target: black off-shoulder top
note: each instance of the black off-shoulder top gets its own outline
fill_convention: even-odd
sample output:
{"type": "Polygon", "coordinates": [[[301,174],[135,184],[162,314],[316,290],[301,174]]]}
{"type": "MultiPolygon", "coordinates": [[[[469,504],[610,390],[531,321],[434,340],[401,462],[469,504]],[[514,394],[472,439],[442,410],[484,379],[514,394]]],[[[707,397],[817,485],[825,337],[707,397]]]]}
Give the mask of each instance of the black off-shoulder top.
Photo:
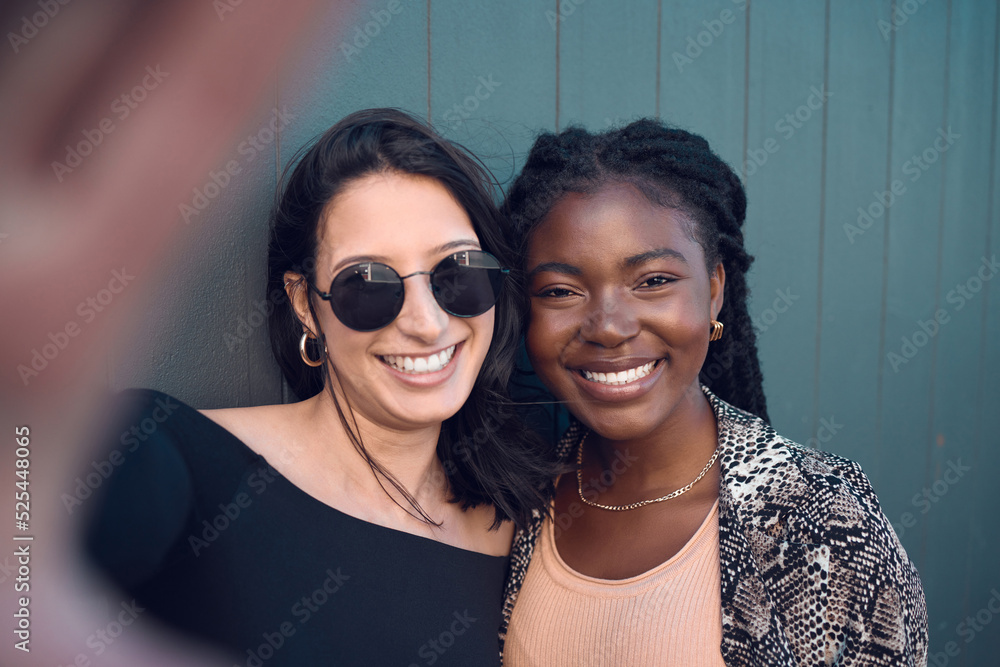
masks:
{"type": "Polygon", "coordinates": [[[137,604],[169,625],[231,651],[235,664],[250,667],[331,665],[470,666],[499,665],[498,633],[508,558],[485,555],[361,520],[328,506],[289,482],[238,438],[196,410],[161,392],[133,389],[123,394],[130,404],[113,432],[119,454],[108,456],[114,466],[91,500],[84,548],[92,561],[137,604]]]}

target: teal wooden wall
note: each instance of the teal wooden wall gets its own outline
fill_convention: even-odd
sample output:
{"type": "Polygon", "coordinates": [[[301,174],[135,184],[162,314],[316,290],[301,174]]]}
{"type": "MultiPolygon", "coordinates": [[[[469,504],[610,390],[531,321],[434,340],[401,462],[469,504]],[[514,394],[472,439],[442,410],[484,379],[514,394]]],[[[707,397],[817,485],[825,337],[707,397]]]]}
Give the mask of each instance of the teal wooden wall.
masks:
{"type": "MultiPolygon", "coordinates": [[[[273,103],[287,115],[277,137],[253,155],[234,145],[232,157],[244,170],[186,228],[186,248],[162,279],[134,348],[111,361],[112,386],[146,385],[169,391],[200,407],[264,403],[288,398],[265,341],[263,271],[267,212],[280,171],[297,148],[347,113],[366,106],[398,106],[417,112],[482,156],[504,182],[511,180],[536,132],[581,123],[595,130],[651,114],[706,136],[720,154],[743,171],[749,194],[747,243],[758,259],[750,279],[771,414],[780,433],[859,461],[868,472],[906,549],[921,571],[929,603],[933,665],[994,665],[1000,646],[1000,585],[1000,437],[1000,286],[985,267],[1000,250],[997,120],[998,2],[982,0],[702,1],[516,0],[490,3],[449,0],[378,0],[355,3],[349,22],[317,15],[314,38],[303,44],[295,66],[273,74],[273,103]]],[[[257,135],[272,115],[270,107],[245,132],[257,135]]]]}

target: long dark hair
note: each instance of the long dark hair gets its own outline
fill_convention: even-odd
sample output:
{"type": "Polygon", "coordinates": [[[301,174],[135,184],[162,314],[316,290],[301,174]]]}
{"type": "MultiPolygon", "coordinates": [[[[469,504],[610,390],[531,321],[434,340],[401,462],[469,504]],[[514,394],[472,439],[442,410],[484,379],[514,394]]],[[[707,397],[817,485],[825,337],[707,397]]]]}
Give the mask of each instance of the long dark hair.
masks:
{"type": "MultiPolygon", "coordinates": [[[[349,184],[367,175],[390,172],[428,176],[445,186],[468,215],[483,249],[497,257],[504,266],[513,266],[514,258],[504,238],[494,196],[495,187],[487,170],[459,146],[443,138],[418,119],[398,109],[368,109],[346,116],[300,153],[301,157],[288,176],[273,210],[268,253],[267,293],[275,296],[268,322],[272,351],[292,391],[302,400],[330,387],[341,421],[359,453],[367,461],[380,485],[385,478],[408,502],[411,515],[434,524],[407,489],[369,454],[354,427],[351,405],[342,406],[335,396],[327,363],[315,368],[304,365],[297,346],[303,328],[284,289],[285,271],[294,271],[314,283],[319,221],[325,208],[349,184]]],[[[507,387],[521,331],[521,316],[516,304],[521,287],[516,276],[508,280],[496,305],[493,338],[469,399],[458,413],[443,423],[436,451],[448,477],[452,500],[465,509],[488,503],[495,508],[494,528],[507,518],[526,526],[533,509],[545,506],[552,468],[545,460],[543,443],[518,420],[511,407],[507,387]]],[[[311,352],[312,358],[323,358],[322,331],[316,331],[319,342],[311,352]]],[[[315,322],[314,298],[311,294],[309,304],[315,322]]]]}
{"type": "MultiPolygon", "coordinates": [[[[644,119],[595,135],[580,127],[571,127],[557,134],[545,133],[537,139],[518,178],[512,184],[503,207],[519,256],[525,257],[532,232],[561,197],[570,192],[591,193],[612,182],[625,182],[637,187],[653,204],[683,210],[694,223],[694,236],[703,249],[709,270],[721,261],[725,269],[724,304],[717,318],[725,325],[723,339],[712,343],[700,373],[700,380],[724,401],[768,420],[754,330],[747,306],[749,291],[745,275],[754,259],[745,250],[742,229],[748,204],[742,183],[730,167],[712,151],[704,137],[668,126],[656,119],[644,119]]],[[[527,309],[526,296],[521,308],[527,309]]]]}

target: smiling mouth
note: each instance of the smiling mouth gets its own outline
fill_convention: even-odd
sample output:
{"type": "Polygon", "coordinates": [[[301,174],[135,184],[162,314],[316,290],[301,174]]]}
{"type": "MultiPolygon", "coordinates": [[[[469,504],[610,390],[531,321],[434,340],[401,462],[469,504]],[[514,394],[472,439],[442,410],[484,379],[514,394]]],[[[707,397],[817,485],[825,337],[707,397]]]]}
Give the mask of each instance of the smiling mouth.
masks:
{"type": "Polygon", "coordinates": [[[613,386],[619,386],[628,384],[642,379],[649,375],[653,370],[662,360],[656,360],[633,368],[615,372],[592,372],[584,369],[580,369],[576,371],[586,380],[594,383],[613,386]]]}
{"type": "Polygon", "coordinates": [[[448,366],[451,362],[457,345],[453,345],[440,352],[425,356],[378,355],[379,360],[395,370],[406,374],[415,375],[427,374],[439,371],[448,366]]]}

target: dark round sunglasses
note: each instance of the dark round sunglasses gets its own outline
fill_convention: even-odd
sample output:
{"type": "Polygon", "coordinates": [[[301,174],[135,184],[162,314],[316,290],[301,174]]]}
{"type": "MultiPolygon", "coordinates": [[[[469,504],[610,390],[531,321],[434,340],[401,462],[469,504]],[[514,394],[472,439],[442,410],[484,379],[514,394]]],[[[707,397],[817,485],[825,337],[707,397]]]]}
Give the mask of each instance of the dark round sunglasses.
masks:
{"type": "Polygon", "coordinates": [[[486,312],[496,304],[508,269],[502,267],[497,259],[486,251],[468,250],[452,254],[444,258],[430,271],[419,271],[401,277],[392,267],[376,262],[365,262],[349,266],[338,273],[332,282],[329,292],[324,293],[310,283],[309,287],[321,298],[329,302],[334,313],[345,326],[361,332],[378,330],[390,324],[401,311],[404,301],[404,280],[419,275],[429,275],[433,297],[444,311],[454,316],[466,318],[478,316],[486,312]]]}

